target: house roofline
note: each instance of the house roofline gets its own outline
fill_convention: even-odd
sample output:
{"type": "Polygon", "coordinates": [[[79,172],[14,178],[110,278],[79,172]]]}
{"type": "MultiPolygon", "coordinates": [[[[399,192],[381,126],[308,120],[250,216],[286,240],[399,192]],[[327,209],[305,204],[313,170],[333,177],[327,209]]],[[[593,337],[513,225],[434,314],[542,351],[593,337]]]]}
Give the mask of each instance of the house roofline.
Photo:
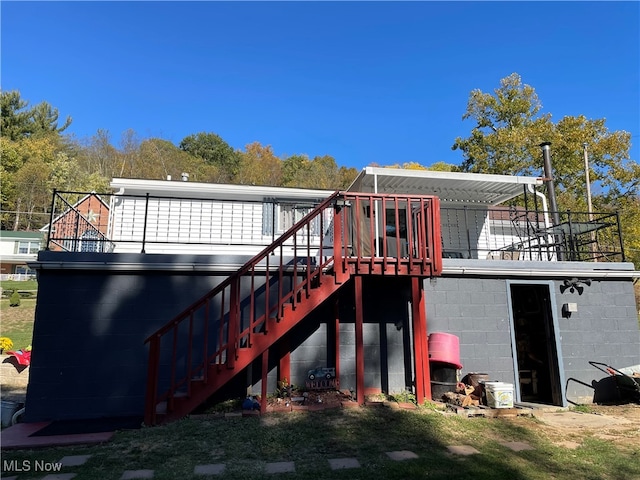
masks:
{"type": "Polygon", "coordinates": [[[227,200],[244,199],[255,199],[261,201],[266,198],[303,199],[323,199],[333,194],[334,190],[307,189],[284,187],[207,183],[161,180],[152,180],[113,178],[110,186],[116,190],[116,195],[129,194],[152,194],[156,196],[180,196],[180,194],[186,194],[190,197],[227,200]]]}

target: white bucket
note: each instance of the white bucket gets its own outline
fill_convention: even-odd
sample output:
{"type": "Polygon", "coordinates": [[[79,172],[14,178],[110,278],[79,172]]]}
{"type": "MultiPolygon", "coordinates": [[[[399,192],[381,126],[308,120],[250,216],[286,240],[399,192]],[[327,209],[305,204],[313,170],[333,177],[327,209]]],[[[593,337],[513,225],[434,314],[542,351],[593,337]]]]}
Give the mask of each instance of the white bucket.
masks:
{"type": "Polygon", "coordinates": [[[514,389],[513,385],[501,382],[484,382],[485,387],[487,406],[494,408],[513,408],[513,401],[514,389]]]}
{"type": "Polygon", "coordinates": [[[2,427],[6,427],[11,426],[13,414],[19,409],[19,404],[13,401],[6,400],[2,400],[0,403],[1,423],[2,427]]]}

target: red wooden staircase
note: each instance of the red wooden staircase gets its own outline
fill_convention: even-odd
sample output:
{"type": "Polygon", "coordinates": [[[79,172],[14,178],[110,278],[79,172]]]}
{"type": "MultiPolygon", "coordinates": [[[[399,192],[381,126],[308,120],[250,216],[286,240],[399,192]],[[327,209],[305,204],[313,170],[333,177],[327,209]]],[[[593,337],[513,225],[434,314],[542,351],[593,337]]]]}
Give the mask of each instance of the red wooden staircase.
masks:
{"type": "Polygon", "coordinates": [[[279,238],[207,294],[194,303],[146,340],[149,345],[148,379],[145,406],[145,424],[152,425],[178,419],[190,413],[262,355],[310,313],[335,293],[354,275],[408,275],[418,277],[438,275],[441,269],[439,203],[437,197],[417,196],[394,196],[335,192],[279,238]]]}

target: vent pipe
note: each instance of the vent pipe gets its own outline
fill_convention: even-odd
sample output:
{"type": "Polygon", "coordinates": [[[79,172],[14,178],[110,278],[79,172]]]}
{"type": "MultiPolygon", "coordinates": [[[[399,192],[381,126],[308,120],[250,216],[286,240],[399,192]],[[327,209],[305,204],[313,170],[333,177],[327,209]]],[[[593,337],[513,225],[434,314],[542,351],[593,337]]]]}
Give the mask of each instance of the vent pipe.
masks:
{"type": "Polygon", "coordinates": [[[544,166],[545,182],[547,185],[549,201],[551,211],[554,225],[558,225],[561,223],[555,195],[555,187],[551,162],[550,148],[551,142],[544,142],[539,145],[542,149],[544,166]]]}

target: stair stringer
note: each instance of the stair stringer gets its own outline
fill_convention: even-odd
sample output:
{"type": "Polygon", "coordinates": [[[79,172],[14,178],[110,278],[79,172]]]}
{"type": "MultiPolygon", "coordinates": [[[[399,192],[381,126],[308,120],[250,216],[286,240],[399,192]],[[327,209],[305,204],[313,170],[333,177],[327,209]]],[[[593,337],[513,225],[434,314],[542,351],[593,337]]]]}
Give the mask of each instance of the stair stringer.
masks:
{"type": "Polygon", "coordinates": [[[252,336],[252,342],[250,347],[241,348],[237,349],[237,357],[232,368],[224,364],[209,364],[208,377],[206,384],[202,379],[191,380],[190,394],[173,398],[173,409],[165,414],[158,412],[158,423],[170,422],[184,417],[201,405],[212,395],[245,369],[255,360],[329,298],[348,282],[348,275],[338,283],[334,275],[323,274],[322,284],[311,290],[309,296],[296,304],[295,309],[289,304],[285,305],[283,313],[279,321],[271,318],[266,334],[262,335],[256,334],[252,336]]]}

